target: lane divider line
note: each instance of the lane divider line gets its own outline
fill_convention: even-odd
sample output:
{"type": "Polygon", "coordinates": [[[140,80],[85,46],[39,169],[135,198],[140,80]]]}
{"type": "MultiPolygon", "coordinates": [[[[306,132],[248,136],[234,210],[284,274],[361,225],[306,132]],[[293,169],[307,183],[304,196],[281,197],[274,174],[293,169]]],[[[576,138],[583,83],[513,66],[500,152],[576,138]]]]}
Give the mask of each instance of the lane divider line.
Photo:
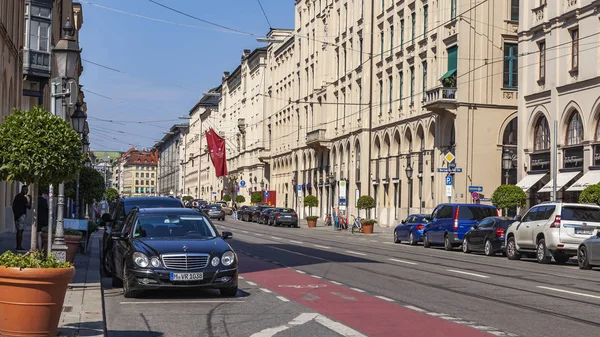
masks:
{"type": "Polygon", "coordinates": [[[389,302],[393,302],[396,300],[393,300],[393,299],[378,295],[377,295],[375,297],[389,302]]]}
{"type": "Polygon", "coordinates": [[[265,235],[258,233],[253,233],[257,236],[261,236],[261,237],[265,235]]]}
{"type": "Polygon", "coordinates": [[[276,296],[278,299],[284,302],[290,302],[290,300],[282,296],[276,296]]]}
{"type": "Polygon", "coordinates": [[[330,280],[329,282],[330,282],[339,286],[343,286],[343,284],[339,282],[330,280]]]}
{"type": "Polygon", "coordinates": [[[473,273],[457,270],[451,269],[447,269],[448,272],[450,272],[467,275],[473,276],[481,278],[488,278],[490,277],[485,275],[473,273]]]}
{"type": "Polygon", "coordinates": [[[319,279],[322,279],[322,277],[317,275],[310,275],[311,277],[319,279]]]}
{"type": "Polygon", "coordinates": [[[410,305],[405,305],[407,306],[403,306],[406,308],[414,311],[421,312],[426,312],[426,310],[410,305]]]}
{"type": "Polygon", "coordinates": [[[296,269],[295,271],[301,274],[305,274],[307,273],[301,270],[298,270],[296,269]]]}
{"type": "Polygon", "coordinates": [[[289,240],[289,242],[297,244],[303,244],[303,242],[294,240],[289,240]]]}
{"type": "Polygon", "coordinates": [[[271,293],[273,292],[268,289],[264,288],[260,288],[260,290],[266,293],[271,293]]]}
{"type": "Polygon", "coordinates": [[[271,237],[271,238],[279,240],[281,240],[281,238],[280,237],[272,236],[271,237]]]}
{"type": "Polygon", "coordinates": [[[349,288],[351,289],[358,292],[363,293],[367,292],[366,291],[358,288],[349,288]]]}
{"type": "Polygon", "coordinates": [[[312,245],[318,248],[327,249],[331,249],[331,247],[320,245],[314,244],[312,245]]]}
{"type": "Polygon", "coordinates": [[[366,256],[368,254],[353,251],[347,250],[345,251],[348,253],[362,256],[366,256]]]}
{"type": "Polygon", "coordinates": [[[246,283],[252,286],[257,286],[257,284],[253,282],[249,281],[246,281],[246,283]]]}
{"type": "Polygon", "coordinates": [[[593,295],[584,293],[582,293],[571,291],[555,288],[548,287],[542,286],[537,286],[537,288],[553,291],[558,292],[574,295],[585,297],[593,298],[596,299],[600,299],[600,296],[593,295]]]}
{"type": "Polygon", "coordinates": [[[417,263],[408,261],[402,260],[391,258],[387,259],[390,261],[401,263],[412,265],[417,265],[417,263]]]}

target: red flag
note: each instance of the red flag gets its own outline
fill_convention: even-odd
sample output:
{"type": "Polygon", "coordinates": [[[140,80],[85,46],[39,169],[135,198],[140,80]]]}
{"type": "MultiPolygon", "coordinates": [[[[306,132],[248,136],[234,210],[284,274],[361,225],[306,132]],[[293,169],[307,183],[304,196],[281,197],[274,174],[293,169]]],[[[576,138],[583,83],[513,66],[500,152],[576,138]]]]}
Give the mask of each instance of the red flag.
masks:
{"type": "Polygon", "coordinates": [[[206,135],[207,142],[211,160],[215,168],[216,176],[219,177],[228,175],[225,147],[225,140],[218,135],[211,127],[206,135]]]}

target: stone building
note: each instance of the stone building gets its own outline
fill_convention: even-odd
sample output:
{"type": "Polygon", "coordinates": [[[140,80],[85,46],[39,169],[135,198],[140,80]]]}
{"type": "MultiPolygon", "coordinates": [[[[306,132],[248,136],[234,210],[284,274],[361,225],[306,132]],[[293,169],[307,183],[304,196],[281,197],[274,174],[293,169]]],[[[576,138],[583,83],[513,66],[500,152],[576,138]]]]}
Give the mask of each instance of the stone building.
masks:
{"type": "Polygon", "coordinates": [[[184,145],[185,136],[188,130],[188,124],[178,124],[172,126],[162,139],[156,144],[155,148],[158,154],[157,179],[157,189],[156,194],[178,196],[183,193],[183,172],[181,162],[184,159],[180,157],[181,149],[184,145]]]}

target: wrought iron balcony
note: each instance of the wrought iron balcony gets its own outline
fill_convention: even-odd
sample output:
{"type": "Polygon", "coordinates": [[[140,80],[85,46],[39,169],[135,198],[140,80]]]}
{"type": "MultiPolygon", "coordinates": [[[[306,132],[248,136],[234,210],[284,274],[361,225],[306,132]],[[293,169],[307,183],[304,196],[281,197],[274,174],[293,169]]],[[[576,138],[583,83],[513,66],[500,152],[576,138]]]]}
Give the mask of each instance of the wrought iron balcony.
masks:
{"type": "Polygon", "coordinates": [[[424,99],[424,106],[428,108],[455,108],[457,100],[457,88],[437,87],[438,88],[431,89],[426,92],[424,99]]]}
{"type": "Polygon", "coordinates": [[[311,131],[307,132],[306,136],[306,140],[307,146],[314,148],[325,147],[327,147],[330,141],[329,140],[326,136],[326,130],[324,129],[318,129],[311,131]]]}

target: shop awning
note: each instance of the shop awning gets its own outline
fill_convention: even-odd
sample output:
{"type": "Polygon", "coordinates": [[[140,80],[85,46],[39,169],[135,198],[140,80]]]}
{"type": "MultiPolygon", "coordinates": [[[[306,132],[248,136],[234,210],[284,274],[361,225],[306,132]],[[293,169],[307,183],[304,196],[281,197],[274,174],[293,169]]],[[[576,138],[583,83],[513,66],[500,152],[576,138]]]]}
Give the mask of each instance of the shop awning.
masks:
{"type": "MultiPolygon", "coordinates": [[[[556,186],[557,191],[559,191],[563,188],[580,173],[580,171],[576,171],[574,172],[562,172],[558,173],[557,178],[557,188],[556,186]]],[[[545,186],[538,191],[538,193],[543,193],[552,192],[553,190],[553,180],[551,179],[545,186]]]]}
{"type": "Polygon", "coordinates": [[[455,69],[451,69],[446,72],[440,79],[440,81],[442,81],[456,74],[457,70],[456,67],[455,69]]]}
{"type": "Polygon", "coordinates": [[[543,173],[545,174],[533,174],[525,176],[522,180],[515,185],[521,188],[526,192],[535,184],[545,176],[547,174],[543,173]]]}
{"type": "Polygon", "coordinates": [[[586,188],[591,185],[594,185],[600,183],[600,170],[592,170],[590,171],[589,171],[578,180],[571,186],[566,190],[569,192],[573,192],[582,191],[586,188]]]}

